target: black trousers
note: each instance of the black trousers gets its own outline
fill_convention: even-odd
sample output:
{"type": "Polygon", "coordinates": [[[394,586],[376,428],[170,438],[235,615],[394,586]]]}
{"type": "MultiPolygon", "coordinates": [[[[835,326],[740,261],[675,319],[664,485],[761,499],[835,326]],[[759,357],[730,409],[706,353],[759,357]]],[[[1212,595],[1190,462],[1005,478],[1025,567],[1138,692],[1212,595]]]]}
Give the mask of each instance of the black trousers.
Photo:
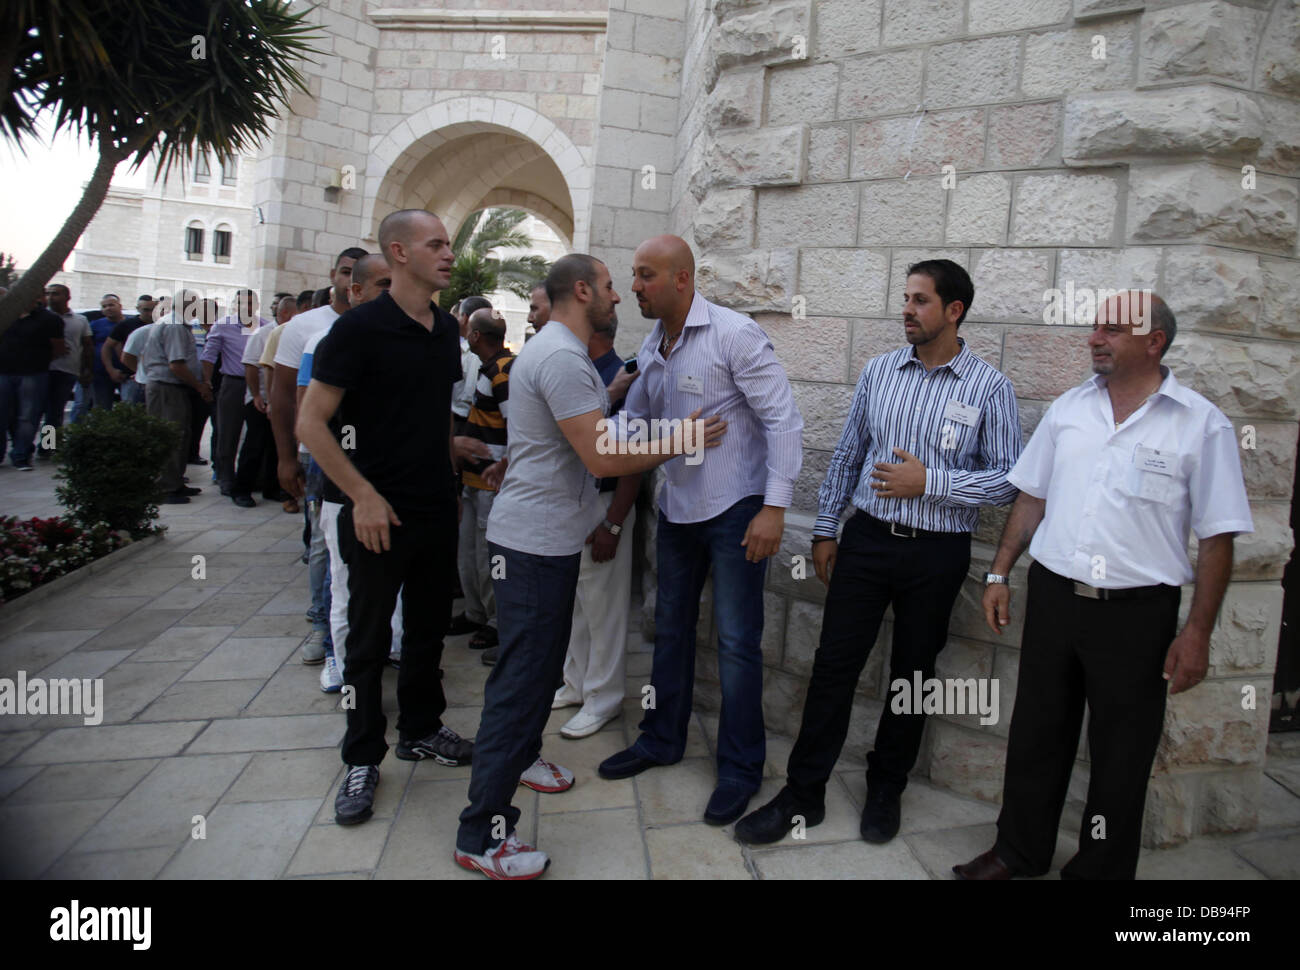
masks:
{"type": "Polygon", "coordinates": [[[1075,595],[1072,582],[1035,562],[1030,573],[1015,706],[1011,723],[996,852],[1009,866],[1030,875],[1048,872],[1077,749],[1085,701],[1089,710],[1088,740],[1091,770],[1077,853],[1061,871],[1062,878],[1134,879],[1139,854],[1146,789],[1163,724],[1167,692],[1162,670],[1168,649],[1175,636],[1181,590],[1168,586],[1152,597],[1101,601],[1075,595]]]}
{"type": "Polygon", "coordinates": [[[343,761],[350,766],[380,764],[386,753],[386,718],[382,709],[382,677],[391,644],[391,619],[400,589],[402,597],[404,630],[397,686],[399,737],[414,740],[439,731],[447,705],[438,671],[449,617],[454,568],[447,549],[454,545],[457,529],[456,515],[420,516],[405,510],[397,511],[403,525],[390,527],[390,550],[371,554],[356,538],[353,526],[353,504],[347,501],[338,518],[340,553],[348,565],[348,615],[350,628],[346,643],[344,684],[355,688],[355,706],[347,710],[347,728],[342,747],[343,761]]]}
{"type": "Polygon", "coordinates": [[[260,489],[267,500],[274,500],[280,492],[277,471],[277,453],[273,433],[268,417],[249,402],[243,406],[243,420],[246,428],[243,443],[239,451],[234,483],[233,494],[248,496],[256,489],[260,489]]]}
{"type": "MultiPolygon", "coordinates": [[[[205,401],[198,392],[186,385],[191,401],[188,453],[187,459],[200,458],[201,441],[205,424],[214,413],[213,404],[205,401]]],[[[214,461],[217,453],[214,423],[214,433],[209,445],[209,458],[214,461]]],[[[219,375],[214,373],[214,402],[219,384],[219,375]]]]}
{"type": "MultiPolygon", "coordinates": [[[[804,806],[822,806],[826,786],[847,736],[856,685],[874,644],[886,608],[893,604],[894,629],[890,663],[890,682],[904,678],[910,685],[915,671],[920,671],[923,679],[933,677],[935,661],[946,642],[950,612],[969,568],[970,534],[957,532],[945,537],[903,538],[890,535],[859,512],[845,525],[825,604],[821,636],[806,697],[799,735],[788,762],[787,787],[804,806]]],[[[868,761],[867,784],[902,791],[918,754],[925,717],[924,713],[898,714],[886,703],[868,761]]]]}

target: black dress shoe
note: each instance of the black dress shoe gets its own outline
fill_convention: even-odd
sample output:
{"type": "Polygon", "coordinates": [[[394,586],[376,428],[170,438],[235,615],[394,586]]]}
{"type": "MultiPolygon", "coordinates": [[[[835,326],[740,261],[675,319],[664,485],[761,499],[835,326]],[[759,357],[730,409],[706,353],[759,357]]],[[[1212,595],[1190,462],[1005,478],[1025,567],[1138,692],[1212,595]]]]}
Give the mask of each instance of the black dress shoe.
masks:
{"type": "Polygon", "coordinates": [[[463,612],[454,616],[451,621],[446,635],[455,636],[478,632],[484,625],[469,620],[463,612]]]}
{"type": "Polygon", "coordinates": [[[233,497],[233,486],[226,484],[219,485],[220,495],[227,497],[233,497]]]}
{"type": "Polygon", "coordinates": [[[824,806],[813,809],[802,807],[787,789],[783,789],[774,799],[738,822],[735,831],[736,839],[747,844],[767,844],[779,841],[794,828],[796,817],[802,816],[805,826],[819,825],[825,818],[824,806]]]}
{"type": "Polygon", "coordinates": [[[629,748],[608,758],[599,765],[598,770],[600,777],[610,780],[615,780],[633,777],[652,767],[662,766],[662,763],[651,760],[635,753],[633,749],[629,748]]]}
{"type": "Polygon", "coordinates": [[[194,465],[205,466],[210,463],[206,460],[196,455],[187,459],[187,465],[194,465]]]}
{"type": "Polygon", "coordinates": [[[251,508],[256,506],[256,501],[249,495],[233,495],[232,500],[235,505],[244,508],[251,508]]]}
{"type": "Polygon", "coordinates": [[[162,504],[188,504],[191,500],[190,496],[180,491],[168,493],[162,499],[162,504]]]}
{"type": "Polygon", "coordinates": [[[716,788],[709,800],[704,815],[705,822],[711,825],[722,826],[735,821],[743,815],[754,792],[728,783],[716,788]]]}
{"type": "Polygon", "coordinates": [[[877,844],[886,843],[893,839],[898,833],[901,819],[901,793],[889,788],[878,787],[873,789],[869,787],[866,806],[861,821],[860,832],[864,840],[877,844]]]}
{"type": "Polygon", "coordinates": [[[959,879],[987,881],[1010,880],[1019,874],[1009,866],[991,849],[965,864],[952,866],[953,871],[959,879]]]}

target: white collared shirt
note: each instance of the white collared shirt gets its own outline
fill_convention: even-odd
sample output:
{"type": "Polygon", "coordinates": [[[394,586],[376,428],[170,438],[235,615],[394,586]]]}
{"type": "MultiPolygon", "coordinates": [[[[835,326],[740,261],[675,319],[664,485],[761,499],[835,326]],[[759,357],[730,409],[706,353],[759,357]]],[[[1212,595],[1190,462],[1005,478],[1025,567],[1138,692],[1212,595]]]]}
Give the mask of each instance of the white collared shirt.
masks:
{"type": "Polygon", "coordinates": [[[1187,550],[1190,529],[1201,539],[1224,533],[1253,532],[1253,522],[1243,480],[1235,431],[1222,412],[1202,396],[1178,383],[1169,368],[1161,366],[1164,379],[1157,391],[1117,429],[1104,375],[1096,375],[1053,402],[1007,478],[1022,491],[1046,501],[1045,514],[1028,549],[1033,558],[1060,575],[1101,588],[1116,589],[1162,584],[1183,586],[1195,578],[1187,550]]]}
{"type": "Polygon", "coordinates": [[[792,504],[794,485],[802,464],[802,418],[794,402],[791,386],[766,333],[749,317],[709,302],[696,292],[679,338],[666,359],[659,353],[664,333],[662,322],[657,322],[638,353],[639,377],[631,386],[619,421],[684,418],[702,407],[702,419],[719,414],[728,426],[719,446],[707,450],[698,464],[688,464],[682,455],[663,465],[668,482],[658,500],[666,518],[676,524],[699,522],[715,517],[745,497],[762,493],[765,504],[785,508],[792,504]]]}

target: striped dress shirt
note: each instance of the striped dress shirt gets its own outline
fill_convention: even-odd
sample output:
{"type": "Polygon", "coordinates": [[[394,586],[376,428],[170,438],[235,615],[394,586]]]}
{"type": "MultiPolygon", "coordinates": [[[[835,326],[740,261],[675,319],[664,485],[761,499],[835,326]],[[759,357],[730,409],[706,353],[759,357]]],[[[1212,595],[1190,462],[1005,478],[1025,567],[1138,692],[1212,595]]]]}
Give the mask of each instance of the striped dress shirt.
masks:
{"type": "Polygon", "coordinates": [[[495,357],[482,364],[478,372],[474,406],[469,413],[465,434],[483,441],[491,453],[491,459],[469,459],[463,463],[463,482],[471,488],[496,492],[482,477],[482,472],[505,456],[507,443],[508,382],[510,369],[516,357],[504,347],[495,357]]]}
{"type": "Polygon", "coordinates": [[[952,360],[927,372],[910,345],[869,360],[859,379],[845,426],[819,493],[819,512],[813,534],[836,537],[842,513],[851,496],[854,507],[883,521],[935,532],[971,532],[976,528],[979,504],[1009,505],[1018,491],[1006,478],[1021,452],[1022,437],[1013,385],[1003,374],[973,353],[959,337],[960,351],[952,360]],[[926,467],[925,493],[918,498],[879,497],[870,483],[875,462],[901,462],[892,449],[900,448],[917,457],[926,467]]]}
{"type": "Polygon", "coordinates": [[[765,332],[747,316],[709,302],[696,292],[679,338],[666,359],[659,353],[664,333],[662,322],[657,322],[638,353],[639,378],[632,384],[619,419],[625,436],[629,420],[684,419],[700,407],[704,418],[719,414],[728,426],[719,446],[707,450],[699,464],[688,465],[682,455],[663,465],[668,481],[658,501],[668,521],[680,524],[707,521],[749,495],[763,494],[765,504],[785,508],[792,503],[794,485],[802,464],[802,418],[794,402],[790,383],[765,332]]]}

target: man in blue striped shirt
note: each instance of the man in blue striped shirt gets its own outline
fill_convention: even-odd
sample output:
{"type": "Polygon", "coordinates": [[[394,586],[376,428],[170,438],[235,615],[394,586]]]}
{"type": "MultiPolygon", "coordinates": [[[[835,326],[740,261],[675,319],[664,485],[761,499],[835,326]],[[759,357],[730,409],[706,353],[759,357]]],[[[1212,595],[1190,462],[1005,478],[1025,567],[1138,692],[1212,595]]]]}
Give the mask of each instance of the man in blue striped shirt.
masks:
{"type": "MultiPolygon", "coordinates": [[[[963,267],[944,259],[923,261],[908,268],[903,315],[907,347],[874,358],[862,369],[847,421],[820,491],[812,551],[817,575],[828,588],[821,637],[806,698],[800,733],[788,762],[786,787],[772,801],[737,823],[736,838],[751,844],[775,843],[797,823],[815,825],[823,821],[825,788],[848,732],[854,692],[888,606],[895,612],[889,683],[932,679],[937,655],[945,644],[950,613],[969,566],[970,540],[981,504],[1009,505],[1018,491],[1006,478],[1021,449],[1021,432],[1013,387],[1004,375],[972,353],[957,333],[975,294],[973,284],[963,267]],[[855,510],[837,543],[841,514],[851,498],[855,510]]],[[[899,831],[901,794],[918,753],[925,714],[891,695],[882,714],[867,772],[868,794],[860,830],[865,840],[878,843],[888,842],[899,831]]]]}
{"type": "Polygon", "coordinates": [[[707,462],[674,460],[664,465],[667,482],[661,492],[657,536],[658,582],[652,686],[654,693],[633,746],[601,763],[598,774],[611,779],[631,777],[648,768],[682,759],[692,705],[696,629],[701,593],[711,566],[722,702],[718,744],[718,783],[705,811],[705,821],[722,826],[739,819],[760,784],[765,756],[762,690],[763,589],[767,558],[777,552],[802,459],[802,423],[787,377],[767,336],[751,318],[708,302],[694,288],[694,260],[686,242],[672,235],[647,240],[635,251],[633,286],[643,317],[659,320],[638,352],[639,379],[631,386],[623,414],[627,421],[684,418],[697,411],[725,419],[729,430],[707,462]]]}

